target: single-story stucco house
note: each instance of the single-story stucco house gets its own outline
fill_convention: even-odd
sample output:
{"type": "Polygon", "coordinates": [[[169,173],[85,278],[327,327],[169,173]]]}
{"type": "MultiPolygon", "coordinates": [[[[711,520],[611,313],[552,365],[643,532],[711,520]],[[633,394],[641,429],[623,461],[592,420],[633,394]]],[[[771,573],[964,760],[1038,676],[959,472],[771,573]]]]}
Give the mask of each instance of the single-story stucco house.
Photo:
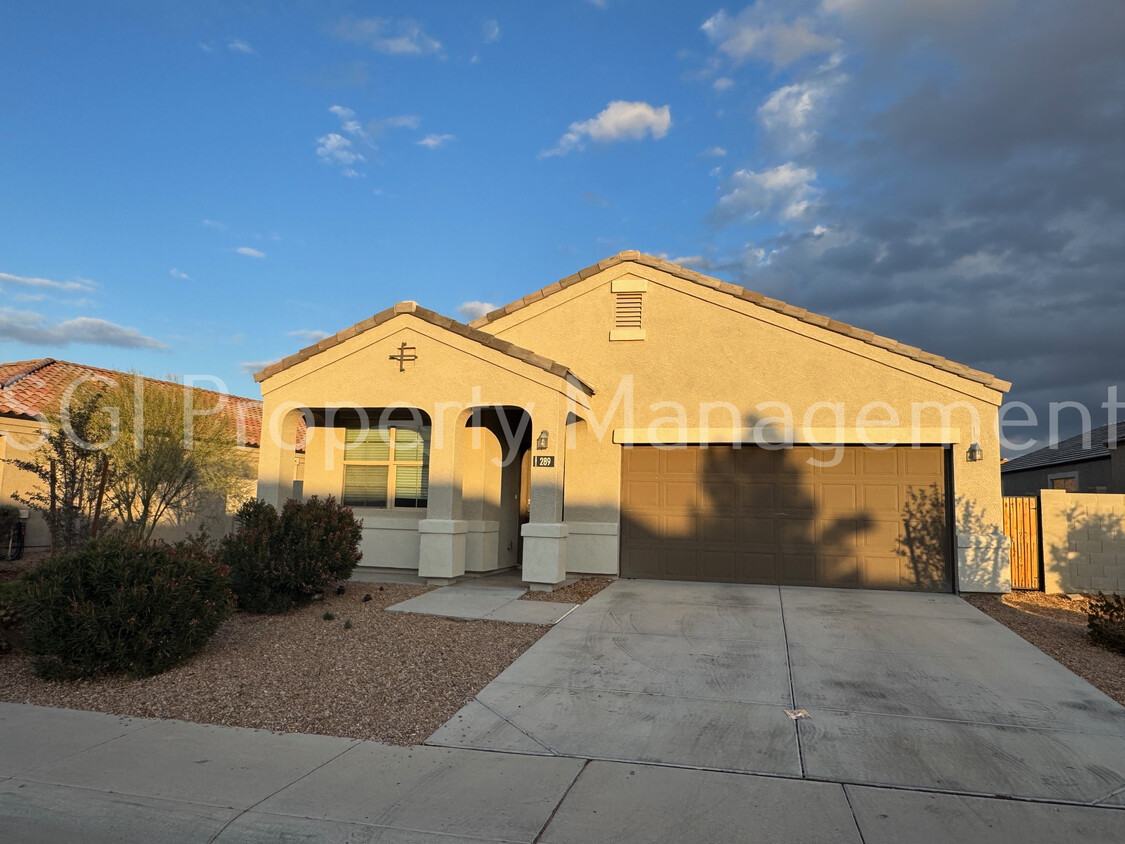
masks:
{"type": "Polygon", "coordinates": [[[362,517],[364,565],[413,571],[435,583],[519,566],[524,580],[543,589],[579,573],[674,579],[941,591],[1007,591],[1008,543],[1002,532],[997,409],[1010,385],[995,376],[631,250],[613,256],[465,325],[409,302],[400,303],[258,372],[264,400],[258,496],[277,504],[294,495],[296,430],[306,421],[303,495],[336,495],[362,517]]]}
{"type": "Polygon", "coordinates": [[[1073,493],[1102,493],[1125,494],[1125,448],[1119,448],[1125,429],[1124,425],[1102,426],[1010,460],[1001,465],[1003,494],[1007,496],[1036,496],[1043,489],[1062,490],[1073,493]]]}
{"type": "MultiPolygon", "coordinates": [[[[110,385],[131,377],[128,373],[49,358],[0,363],[0,503],[17,505],[27,514],[25,554],[47,551],[50,546],[50,533],[43,517],[16,498],[43,489],[39,478],[13,465],[10,460],[31,460],[33,447],[40,442],[50,420],[59,418],[70,392],[80,384],[110,385]]],[[[218,406],[235,431],[238,451],[245,455],[249,477],[246,495],[252,495],[261,422],[261,404],[259,400],[194,388],[195,406],[203,411],[218,406]]],[[[238,501],[211,500],[190,514],[169,514],[155,531],[154,538],[174,542],[203,527],[213,536],[221,536],[233,526],[233,511],[238,501]]],[[[145,389],[181,389],[181,384],[145,377],[145,389]]]]}

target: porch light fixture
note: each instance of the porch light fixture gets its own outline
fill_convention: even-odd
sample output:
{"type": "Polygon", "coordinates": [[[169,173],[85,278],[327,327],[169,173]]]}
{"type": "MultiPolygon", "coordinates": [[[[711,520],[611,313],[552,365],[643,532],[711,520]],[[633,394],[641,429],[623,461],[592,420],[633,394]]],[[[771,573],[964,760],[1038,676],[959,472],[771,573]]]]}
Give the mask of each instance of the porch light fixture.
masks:
{"type": "Polygon", "coordinates": [[[546,450],[548,447],[548,430],[542,430],[537,439],[536,444],[537,450],[546,450]]]}
{"type": "Polygon", "coordinates": [[[966,458],[968,462],[980,462],[983,458],[983,451],[979,443],[973,442],[967,451],[966,458]]]}

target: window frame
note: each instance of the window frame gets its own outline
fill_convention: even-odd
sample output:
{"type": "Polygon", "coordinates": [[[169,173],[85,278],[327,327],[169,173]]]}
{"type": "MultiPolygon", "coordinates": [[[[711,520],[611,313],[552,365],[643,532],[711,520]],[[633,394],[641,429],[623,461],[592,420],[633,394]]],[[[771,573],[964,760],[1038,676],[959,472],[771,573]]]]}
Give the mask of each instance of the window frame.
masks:
{"type": "Polygon", "coordinates": [[[1070,471],[1054,473],[1049,473],[1047,477],[1048,489],[1054,490],[1061,489],[1070,493],[1070,490],[1054,486],[1055,481],[1060,480],[1066,480],[1073,479],[1074,483],[1074,493],[1079,492],[1079,472],[1075,469],[1070,471]]]}
{"type": "Polygon", "coordinates": [[[341,487],[340,500],[345,506],[382,511],[396,511],[425,512],[428,508],[428,481],[430,438],[422,432],[431,426],[426,425],[392,424],[384,428],[372,427],[367,429],[367,437],[378,436],[385,431],[388,439],[388,455],[386,459],[369,460],[348,458],[346,437],[349,430],[364,430],[360,428],[345,428],[345,441],[343,453],[343,470],[341,474],[341,487]],[[347,470],[349,466],[380,467],[387,467],[387,493],[385,505],[369,504],[349,504],[347,497],[347,470]],[[397,505],[397,471],[398,467],[409,468],[422,468],[422,477],[425,481],[426,499],[420,499],[417,506],[397,505]],[[421,459],[396,459],[397,431],[408,430],[418,433],[421,437],[424,449],[421,459]]]}

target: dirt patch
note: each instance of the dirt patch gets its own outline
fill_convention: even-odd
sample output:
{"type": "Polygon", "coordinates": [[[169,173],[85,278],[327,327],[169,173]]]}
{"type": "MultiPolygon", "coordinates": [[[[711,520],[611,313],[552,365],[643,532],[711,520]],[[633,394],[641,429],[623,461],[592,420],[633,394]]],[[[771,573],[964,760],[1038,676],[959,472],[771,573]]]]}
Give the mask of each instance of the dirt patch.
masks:
{"type": "Polygon", "coordinates": [[[352,584],[344,596],[331,595],[304,608],[278,617],[239,614],[224,623],[205,650],[181,666],[153,678],[130,680],[118,677],[72,683],[49,682],[35,678],[28,658],[20,656],[0,657],[0,700],[128,715],[366,739],[402,745],[419,744],[463,706],[550,628],[539,626],[483,621],[464,621],[384,611],[385,607],[430,591],[425,587],[400,584],[352,584]],[[370,602],[361,601],[366,592],[373,596],[370,602]],[[327,611],[336,618],[324,620],[327,611]]]}
{"type": "Polygon", "coordinates": [[[574,583],[549,592],[531,591],[522,596],[519,600],[580,604],[597,594],[613,582],[615,578],[600,577],[582,578],[574,583]]]}
{"type": "Polygon", "coordinates": [[[1082,599],[1073,600],[1061,595],[1048,595],[1036,592],[1013,592],[1005,595],[964,595],[965,600],[1004,625],[1115,700],[1125,705],[1125,656],[1090,643],[1086,631],[1086,601],[1082,599]]]}

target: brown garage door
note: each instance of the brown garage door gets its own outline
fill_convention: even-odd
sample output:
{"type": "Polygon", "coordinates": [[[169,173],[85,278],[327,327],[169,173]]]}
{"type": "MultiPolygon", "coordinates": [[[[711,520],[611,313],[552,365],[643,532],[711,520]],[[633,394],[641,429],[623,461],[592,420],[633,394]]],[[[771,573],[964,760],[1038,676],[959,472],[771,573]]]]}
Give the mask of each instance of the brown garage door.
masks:
{"type": "Polygon", "coordinates": [[[943,449],[898,447],[888,449],[844,448],[838,466],[810,466],[809,459],[824,461],[834,453],[806,447],[772,450],[751,446],[695,446],[673,449],[640,446],[622,449],[621,576],[667,579],[933,591],[950,591],[949,534],[943,449]]]}

